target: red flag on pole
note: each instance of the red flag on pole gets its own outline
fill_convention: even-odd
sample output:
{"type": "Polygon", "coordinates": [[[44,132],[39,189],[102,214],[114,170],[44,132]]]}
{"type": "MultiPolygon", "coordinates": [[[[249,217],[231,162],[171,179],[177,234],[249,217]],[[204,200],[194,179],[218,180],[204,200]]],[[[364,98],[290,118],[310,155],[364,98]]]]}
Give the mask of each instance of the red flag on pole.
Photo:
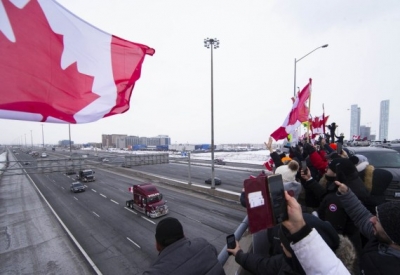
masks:
{"type": "Polygon", "coordinates": [[[302,122],[308,121],[309,112],[309,108],[306,106],[306,102],[309,98],[312,88],[312,80],[310,79],[308,84],[303,88],[294,101],[292,108],[290,112],[281,126],[270,135],[276,140],[280,140],[286,138],[290,134],[294,132],[297,127],[299,127],[302,122]]]}
{"type": "Polygon", "coordinates": [[[153,55],[155,51],[147,46],[131,42],[104,32],[87,23],[68,11],[55,1],[32,0],[28,1],[6,1],[0,0],[0,118],[63,123],[87,123],[109,116],[126,112],[129,108],[129,103],[132,91],[136,81],[140,78],[141,68],[145,55],[153,55]]]}

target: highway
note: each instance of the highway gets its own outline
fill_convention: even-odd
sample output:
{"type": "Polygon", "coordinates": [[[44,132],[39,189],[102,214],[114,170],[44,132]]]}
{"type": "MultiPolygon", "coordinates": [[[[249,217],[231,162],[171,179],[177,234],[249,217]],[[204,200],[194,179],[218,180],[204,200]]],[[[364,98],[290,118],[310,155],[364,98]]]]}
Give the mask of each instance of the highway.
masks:
{"type": "MultiPolygon", "coordinates": [[[[100,162],[93,164],[96,178],[95,182],[86,183],[87,188],[84,193],[70,193],[69,186],[75,179],[75,175],[67,175],[61,172],[43,173],[37,173],[36,165],[49,167],[40,171],[60,170],[59,165],[65,157],[59,152],[47,152],[50,156],[44,160],[36,160],[26,153],[21,152],[16,156],[21,162],[30,161],[24,167],[40,190],[58,215],[99,269],[104,274],[141,274],[156,258],[158,253],[155,248],[155,230],[157,222],[163,218],[150,219],[125,207],[125,201],[131,198],[132,194],[128,192],[128,188],[134,184],[144,183],[142,179],[126,175],[130,173],[118,173],[107,169],[110,164],[104,164],[100,162]]],[[[170,212],[167,216],[178,218],[183,225],[185,234],[188,238],[203,237],[215,246],[218,252],[224,247],[226,235],[233,233],[245,216],[245,210],[235,202],[214,199],[206,195],[181,190],[161,184],[154,183],[158,186],[169,206],[170,212]]],[[[148,165],[133,168],[183,180],[187,178],[188,166],[171,162],[170,164],[148,165]]],[[[223,187],[229,187],[239,192],[243,183],[243,178],[247,178],[250,172],[218,169],[216,175],[223,179],[223,187]]],[[[192,181],[204,184],[204,178],[208,176],[210,168],[191,165],[192,181]]],[[[133,169],[122,168],[128,172],[133,169]]],[[[86,161],[95,161],[90,158],[86,161]]]]}

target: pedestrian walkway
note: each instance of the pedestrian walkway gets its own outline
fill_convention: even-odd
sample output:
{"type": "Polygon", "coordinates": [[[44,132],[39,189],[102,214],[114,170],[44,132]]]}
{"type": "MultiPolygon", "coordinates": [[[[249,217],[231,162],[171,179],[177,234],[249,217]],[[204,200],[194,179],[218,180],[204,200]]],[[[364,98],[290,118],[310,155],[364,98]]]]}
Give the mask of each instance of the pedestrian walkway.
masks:
{"type": "MultiPolygon", "coordinates": [[[[101,274],[91,267],[88,260],[83,255],[79,249],[71,240],[67,232],[62,226],[48,205],[46,200],[42,198],[39,191],[26,175],[16,175],[15,170],[6,170],[0,178],[0,274],[101,274]]],[[[10,160],[13,161],[12,154],[9,154],[10,160]]]]}

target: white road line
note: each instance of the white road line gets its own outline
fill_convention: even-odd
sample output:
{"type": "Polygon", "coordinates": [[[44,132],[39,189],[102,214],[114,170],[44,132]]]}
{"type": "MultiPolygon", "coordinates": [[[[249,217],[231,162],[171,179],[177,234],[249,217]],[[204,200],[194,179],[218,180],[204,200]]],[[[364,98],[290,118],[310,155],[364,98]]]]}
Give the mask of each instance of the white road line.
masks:
{"type": "Polygon", "coordinates": [[[75,200],[79,200],[75,197],[74,198],[75,200]]]}
{"type": "Polygon", "coordinates": [[[138,244],[133,241],[128,237],[127,238],[127,239],[139,248],[141,248],[138,244]]]}
{"type": "Polygon", "coordinates": [[[100,193],[100,195],[104,197],[104,198],[108,198],[106,196],[100,193]]]}
{"type": "Polygon", "coordinates": [[[64,187],[60,187],[63,189],[64,189],[64,187]]]}
{"type": "Polygon", "coordinates": [[[143,216],[141,216],[141,217],[151,223],[156,224],[154,221],[150,220],[147,218],[143,216]]]}
{"type": "Polygon", "coordinates": [[[119,203],[111,199],[112,202],[119,205],[119,203]]]}
{"type": "Polygon", "coordinates": [[[96,190],[92,189],[90,189],[94,192],[98,192],[96,190]]]}
{"type": "Polygon", "coordinates": [[[125,209],[137,215],[137,213],[129,208],[125,207],[124,206],[125,209]]]}
{"type": "Polygon", "coordinates": [[[98,214],[93,211],[91,212],[96,215],[98,217],[100,217],[98,214]]]}
{"type": "Polygon", "coordinates": [[[87,188],[89,187],[87,185],[83,185],[87,188]]]}

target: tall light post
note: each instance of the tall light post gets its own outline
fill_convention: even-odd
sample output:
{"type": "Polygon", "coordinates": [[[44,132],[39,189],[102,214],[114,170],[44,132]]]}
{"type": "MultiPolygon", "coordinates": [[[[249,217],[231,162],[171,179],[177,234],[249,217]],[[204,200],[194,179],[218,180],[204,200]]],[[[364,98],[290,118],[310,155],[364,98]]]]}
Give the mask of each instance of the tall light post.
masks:
{"type": "Polygon", "coordinates": [[[204,39],[204,45],[207,49],[211,48],[211,165],[212,169],[211,184],[211,189],[215,189],[215,180],[214,159],[214,116],[213,89],[213,49],[215,49],[219,48],[219,40],[215,38],[206,38],[208,39],[204,39]]]}
{"type": "Polygon", "coordinates": [[[298,59],[295,58],[294,61],[294,97],[296,97],[296,66],[297,62],[301,61],[301,60],[309,55],[315,51],[321,48],[325,48],[328,47],[328,44],[326,44],[321,46],[320,46],[316,48],[302,57],[298,59]]]}
{"type": "Polygon", "coordinates": [[[42,145],[44,149],[44,135],[43,124],[41,124],[42,128],[42,145]]]}
{"type": "Polygon", "coordinates": [[[32,130],[30,130],[31,134],[31,148],[33,148],[33,143],[32,130]]]}
{"type": "Polygon", "coordinates": [[[70,124],[68,124],[69,126],[69,144],[70,154],[72,152],[71,141],[71,135],[70,124]]]}

